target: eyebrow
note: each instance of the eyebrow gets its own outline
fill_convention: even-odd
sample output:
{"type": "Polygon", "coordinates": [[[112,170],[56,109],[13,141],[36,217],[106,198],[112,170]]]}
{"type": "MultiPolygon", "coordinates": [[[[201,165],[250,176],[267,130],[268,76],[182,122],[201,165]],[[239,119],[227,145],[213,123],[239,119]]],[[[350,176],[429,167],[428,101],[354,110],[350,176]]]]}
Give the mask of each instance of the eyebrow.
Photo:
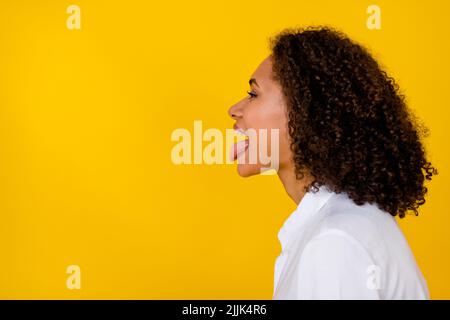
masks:
{"type": "Polygon", "coordinates": [[[259,86],[255,78],[251,78],[248,83],[249,83],[250,87],[252,84],[253,82],[256,86],[260,87],[259,86]]]}

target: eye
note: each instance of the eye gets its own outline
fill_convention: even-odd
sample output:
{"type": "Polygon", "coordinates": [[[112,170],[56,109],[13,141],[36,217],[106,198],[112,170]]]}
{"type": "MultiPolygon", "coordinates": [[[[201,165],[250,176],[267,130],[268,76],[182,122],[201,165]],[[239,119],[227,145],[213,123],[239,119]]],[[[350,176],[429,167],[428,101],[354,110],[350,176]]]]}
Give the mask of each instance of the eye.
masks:
{"type": "Polygon", "coordinates": [[[247,91],[248,96],[249,94],[249,99],[255,98],[257,95],[254,93],[250,91],[247,91]]]}

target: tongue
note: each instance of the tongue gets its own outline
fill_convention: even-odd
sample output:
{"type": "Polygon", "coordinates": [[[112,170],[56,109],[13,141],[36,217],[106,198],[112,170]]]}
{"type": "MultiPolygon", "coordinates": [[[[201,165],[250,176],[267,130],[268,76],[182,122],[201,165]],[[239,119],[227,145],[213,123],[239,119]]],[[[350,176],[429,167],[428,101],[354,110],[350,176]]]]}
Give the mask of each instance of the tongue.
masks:
{"type": "Polygon", "coordinates": [[[248,146],[248,144],[249,142],[247,138],[246,140],[239,141],[231,146],[230,150],[229,155],[231,161],[235,161],[240,154],[245,151],[248,146]]]}

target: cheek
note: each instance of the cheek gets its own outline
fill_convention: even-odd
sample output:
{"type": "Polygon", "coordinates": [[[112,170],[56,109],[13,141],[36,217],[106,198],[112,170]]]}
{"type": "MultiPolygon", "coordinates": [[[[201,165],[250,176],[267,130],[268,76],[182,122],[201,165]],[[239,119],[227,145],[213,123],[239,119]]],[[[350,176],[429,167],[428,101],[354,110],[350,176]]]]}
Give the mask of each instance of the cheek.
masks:
{"type": "Polygon", "coordinates": [[[260,129],[279,129],[281,135],[281,131],[285,132],[286,130],[287,120],[285,112],[283,107],[275,103],[262,103],[256,104],[256,103],[248,107],[245,117],[245,121],[247,128],[260,129]]]}
{"type": "Polygon", "coordinates": [[[256,130],[258,145],[261,143],[267,143],[267,148],[270,155],[277,150],[279,162],[282,165],[289,161],[291,152],[290,151],[290,141],[287,128],[288,117],[282,104],[271,102],[273,103],[261,104],[256,104],[256,103],[247,109],[246,120],[246,124],[247,128],[251,128],[256,130]],[[262,134],[260,129],[267,129],[265,135],[262,134]],[[279,132],[273,136],[273,131],[275,129],[279,132]],[[277,146],[274,145],[276,142],[277,146]]]}

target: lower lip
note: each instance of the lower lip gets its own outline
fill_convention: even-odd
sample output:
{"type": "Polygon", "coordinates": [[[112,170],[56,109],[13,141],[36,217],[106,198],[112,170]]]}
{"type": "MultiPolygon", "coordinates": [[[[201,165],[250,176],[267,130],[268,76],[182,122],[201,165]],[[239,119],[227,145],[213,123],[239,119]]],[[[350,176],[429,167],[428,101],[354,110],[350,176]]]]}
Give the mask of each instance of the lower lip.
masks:
{"type": "Polygon", "coordinates": [[[230,155],[230,160],[233,161],[237,160],[238,157],[248,149],[249,144],[249,140],[247,139],[248,140],[243,140],[236,143],[232,145],[230,150],[229,157],[230,155]]]}

